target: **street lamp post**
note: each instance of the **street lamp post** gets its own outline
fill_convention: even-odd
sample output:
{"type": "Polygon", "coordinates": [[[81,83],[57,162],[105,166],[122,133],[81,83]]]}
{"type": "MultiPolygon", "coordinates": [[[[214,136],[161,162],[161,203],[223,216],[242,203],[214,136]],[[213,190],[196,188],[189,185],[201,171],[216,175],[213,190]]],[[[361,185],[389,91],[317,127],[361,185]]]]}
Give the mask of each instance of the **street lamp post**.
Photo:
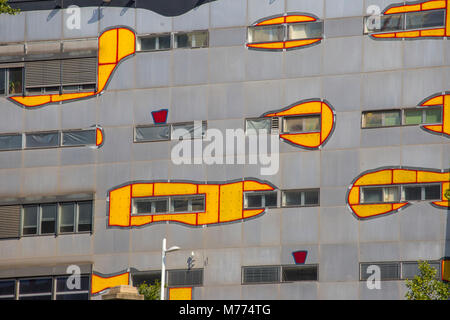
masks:
{"type": "Polygon", "coordinates": [[[160,299],[161,300],[165,300],[165,289],[164,291],[165,283],[165,265],[166,253],[176,251],[180,249],[181,248],[177,246],[173,246],[168,249],[166,249],[166,238],[163,238],[162,247],[162,260],[161,279],[160,299]]]}

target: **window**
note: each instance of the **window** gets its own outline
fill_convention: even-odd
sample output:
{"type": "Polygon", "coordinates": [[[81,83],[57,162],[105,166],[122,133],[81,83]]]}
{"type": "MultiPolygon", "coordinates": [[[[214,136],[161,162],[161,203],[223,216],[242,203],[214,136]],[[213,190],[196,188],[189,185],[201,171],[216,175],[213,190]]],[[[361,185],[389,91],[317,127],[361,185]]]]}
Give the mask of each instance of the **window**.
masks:
{"type": "Polygon", "coordinates": [[[132,274],[133,286],[138,287],[144,282],[149,285],[153,285],[157,283],[156,282],[161,280],[161,271],[145,271],[141,272],[137,272],[132,274]]]}
{"type": "Polygon", "coordinates": [[[439,184],[436,185],[416,186],[403,186],[403,199],[407,201],[422,200],[439,200],[441,197],[441,188],[439,184]]]}
{"type": "MultiPolygon", "coordinates": [[[[405,280],[407,279],[412,280],[415,276],[419,274],[418,262],[402,262],[401,265],[401,272],[402,276],[401,279],[405,280]]],[[[439,279],[441,278],[440,267],[441,269],[441,263],[438,261],[428,261],[429,265],[437,270],[436,278],[439,279]]]]}
{"type": "Polygon", "coordinates": [[[281,42],[289,40],[296,40],[311,39],[322,38],[323,32],[323,22],[308,22],[306,23],[298,23],[284,24],[270,25],[254,26],[248,27],[248,43],[254,43],[281,42]]]}
{"type": "Polygon", "coordinates": [[[397,14],[366,17],[364,19],[364,34],[383,32],[395,32],[408,30],[444,27],[445,25],[445,10],[426,10],[428,11],[416,12],[410,12],[402,14],[397,14]]]}
{"type": "Polygon", "coordinates": [[[5,95],[6,93],[6,82],[7,84],[6,77],[6,69],[0,69],[0,95],[5,95]]]}
{"type": "Polygon", "coordinates": [[[56,300],[89,300],[90,276],[80,276],[80,288],[72,287],[71,282],[67,276],[61,277],[56,277],[56,300]]]}
{"type": "Polygon", "coordinates": [[[19,280],[19,300],[52,300],[52,278],[34,278],[32,279],[25,279],[19,280]]]}
{"type": "Polygon", "coordinates": [[[393,187],[368,187],[362,188],[362,203],[375,203],[386,202],[390,203],[391,202],[396,202],[400,201],[400,186],[395,186],[393,187]]]}
{"type": "Polygon", "coordinates": [[[382,127],[397,126],[401,125],[401,114],[400,110],[390,110],[388,111],[377,111],[363,112],[362,125],[363,128],[371,128],[382,127]]]}
{"type": "Polygon", "coordinates": [[[403,124],[406,125],[433,124],[442,122],[442,107],[428,107],[424,108],[404,109],[404,115],[403,124]]]}
{"type": "Polygon", "coordinates": [[[137,41],[137,51],[151,51],[166,50],[171,49],[172,45],[171,44],[171,34],[162,34],[160,35],[154,35],[138,36],[137,41]]]}
{"type": "Polygon", "coordinates": [[[290,116],[283,118],[283,133],[291,133],[312,132],[320,132],[320,116],[290,116]]]}
{"type": "Polygon", "coordinates": [[[204,30],[206,31],[197,31],[184,33],[178,33],[174,34],[174,47],[177,48],[197,48],[208,47],[208,41],[209,35],[208,30],[204,30]]]}
{"type": "Polygon", "coordinates": [[[0,300],[14,300],[15,296],[15,281],[13,280],[0,280],[0,300]]]}
{"type": "Polygon", "coordinates": [[[305,265],[303,266],[282,266],[282,282],[305,281],[318,281],[318,266],[305,265]]]}
{"type": "Polygon", "coordinates": [[[262,266],[258,267],[242,267],[242,283],[245,284],[270,283],[276,283],[280,282],[280,266],[262,266]]]}
{"type": "Polygon", "coordinates": [[[95,128],[94,129],[82,130],[75,130],[63,131],[62,134],[62,146],[77,146],[90,145],[94,145],[96,144],[97,132],[95,128]]]}
{"type": "Polygon", "coordinates": [[[245,123],[246,133],[251,134],[256,134],[261,132],[259,131],[265,131],[266,135],[271,133],[272,119],[270,118],[258,118],[256,119],[247,119],[245,123]]]}
{"type": "Polygon", "coordinates": [[[173,140],[204,138],[207,128],[207,121],[194,121],[192,122],[160,125],[142,126],[135,127],[134,142],[149,142],[164,141],[173,140]]]}
{"type": "Polygon", "coordinates": [[[384,281],[395,280],[400,280],[400,263],[398,262],[389,263],[385,262],[375,262],[371,263],[360,263],[360,281],[366,281],[374,272],[371,266],[377,266],[380,270],[380,280],[384,281]]]}
{"type": "Polygon", "coordinates": [[[0,151],[9,150],[18,150],[22,149],[22,134],[9,134],[7,135],[0,135],[0,151]]]}
{"type": "Polygon", "coordinates": [[[203,285],[203,269],[193,269],[189,270],[167,270],[167,278],[168,286],[173,287],[182,286],[180,287],[187,286],[199,286],[203,285]]]}
{"type": "Polygon", "coordinates": [[[278,202],[277,199],[277,194],[276,190],[271,192],[266,192],[262,193],[254,192],[248,192],[244,193],[244,208],[260,208],[273,207],[277,207],[278,202]]]}
{"type": "Polygon", "coordinates": [[[282,207],[287,207],[308,206],[314,206],[319,205],[319,189],[313,189],[311,190],[292,190],[282,191],[282,207]]]}
{"type": "Polygon", "coordinates": [[[25,138],[26,144],[25,148],[29,149],[30,148],[43,148],[58,147],[60,144],[60,137],[59,132],[55,131],[54,132],[34,133],[29,133],[25,134],[25,138]]]}
{"type": "Polygon", "coordinates": [[[81,201],[79,202],[69,202],[23,205],[23,210],[22,235],[42,235],[68,233],[79,232],[87,232],[92,230],[92,216],[93,208],[92,201],[81,201]]]}
{"type": "Polygon", "coordinates": [[[0,68],[0,95],[12,95],[21,94],[23,91],[23,68],[19,67],[13,68],[0,68]]]}
{"type": "Polygon", "coordinates": [[[193,212],[203,212],[205,209],[205,195],[198,195],[194,196],[178,196],[162,197],[140,198],[133,198],[133,214],[163,214],[170,213],[193,212]]]}

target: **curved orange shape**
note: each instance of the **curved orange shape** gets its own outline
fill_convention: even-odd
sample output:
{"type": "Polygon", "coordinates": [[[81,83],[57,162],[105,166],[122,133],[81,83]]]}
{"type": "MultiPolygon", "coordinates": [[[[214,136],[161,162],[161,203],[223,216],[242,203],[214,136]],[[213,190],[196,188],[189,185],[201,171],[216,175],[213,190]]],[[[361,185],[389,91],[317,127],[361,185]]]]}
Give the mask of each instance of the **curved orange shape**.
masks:
{"type": "Polygon", "coordinates": [[[431,133],[436,134],[442,135],[450,139],[450,93],[446,93],[444,94],[440,94],[429,97],[419,104],[419,106],[425,106],[423,107],[432,106],[442,106],[442,124],[428,125],[422,125],[421,128],[426,131],[431,133]]]}
{"type": "Polygon", "coordinates": [[[46,95],[26,96],[17,96],[9,97],[10,100],[26,108],[40,107],[48,104],[73,101],[98,95],[104,90],[113,72],[119,63],[125,58],[134,54],[136,50],[135,46],[136,40],[135,32],[129,28],[123,27],[110,29],[105,31],[99,36],[98,43],[97,88],[97,90],[92,92],[53,94],[46,95]]]}
{"type": "Polygon", "coordinates": [[[271,191],[275,188],[268,183],[261,182],[256,180],[244,180],[246,181],[233,182],[221,184],[204,184],[192,182],[140,182],[130,183],[116,188],[108,192],[109,202],[109,226],[129,227],[146,225],[157,222],[170,221],[195,226],[214,224],[236,221],[254,217],[263,213],[266,209],[244,209],[243,204],[244,197],[243,192],[252,191],[271,191]],[[132,215],[132,199],[140,197],[160,197],[174,196],[177,195],[205,195],[205,210],[202,212],[174,213],[138,215],[132,215]]]}
{"type": "Polygon", "coordinates": [[[109,276],[104,276],[94,273],[92,274],[91,283],[91,294],[95,295],[99,293],[104,290],[109,289],[109,288],[121,285],[129,285],[129,272],[125,272],[117,275],[109,276]]]}
{"type": "Polygon", "coordinates": [[[378,39],[412,39],[442,37],[450,37],[450,0],[432,0],[420,3],[403,5],[403,4],[393,5],[384,10],[384,15],[397,14],[412,12],[420,12],[434,10],[446,9],[446,22],[444,28],[427,29],[421,30],[407,31],[373,34],[369,35],[373,38],[378,39]]]}
{"type": "Polygon", "coordinates": [[[367,204],[361,203],[360,195],[361,187],[372,186],[392,186],[406,184],[410,185],[414,184],[437,183],[441,183],[441,200],[430,202],[435,207],[450,208],[450,201],[445,194],[446,190],[450,188],[450,170],[442,171],[436,170],[413,168],[400,168],[380,169],[367,171],[358,176],[353,182],[348,191],[347,196],[347,203],[354,214],[360,219],[365,219],[397,212],[400,208],[408,206],[410,203],[407,201],[401,201],[394,203],[373,203],[367,204]]]}
{"type": "Polygon", "coordinates": [[[263,115],[265,117],[294,116],[309,115],[313,116],[316,115],[320,115],[320,130],[317,132],[295,133],[284,133],[280,134],[280,138],[294,145],[308,149],[317,149],[323,146],[328,140],[335,128],[335,112],[331,105],[326,101],[318,99],[314,99],[310,100],[306,100],[295,103],[282,110],[270,112],[263,115]]]}
{"type": "Polygon", "coordinates": [[[103,144],[104,140],[104,136],[103,129],[101,128],[96,128],[96,145],[97,147],[101,147],[103,144]]]}
{"type": "MultiPolygon", "coordinates": [[[[324,38],[320,38],[306,39],[294,40],[290,40],[274,42],[250,43],[247,44],[247,47],[257,49],[270,51],[274,50],[274,51],[290,49],[297,49],[319,43],[324,38]]],[[[292,14],[274,16],[257,21],[251,26],[283,25],[281,24],[301,23],[314,22],[318,20],[315,16],[311,15],[290,13],[292,14]]]]}

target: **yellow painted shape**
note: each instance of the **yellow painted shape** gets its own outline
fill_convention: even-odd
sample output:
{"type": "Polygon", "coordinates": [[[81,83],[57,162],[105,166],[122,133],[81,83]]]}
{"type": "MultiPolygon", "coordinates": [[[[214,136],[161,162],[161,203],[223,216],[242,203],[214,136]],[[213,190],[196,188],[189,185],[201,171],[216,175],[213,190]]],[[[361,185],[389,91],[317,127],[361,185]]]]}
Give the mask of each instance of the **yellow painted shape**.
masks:
{"type": "Polygon", "coordinates": [[[99,37],[99,41],[98,60],[99,64],[110,64],[112,63],[116,65],[117,61],[118,31],[117,29],[113,29],[106,31],[99,37]]]}
{"type": "Polygon", "coordinates": [[[443,131],[443,125],[424,125],[423,128],[424,128],[431,131],[438,133],[442,133],[443,131]]]}
{"type": "Polygon", "coordinates": [[[159,196],[178,195],[182,195],[197,194],[197,186],[196,184],[188,183],[176,183],[168,182],[166,183],[154,183],[154,196],[159,196]]]}
{"type": "Polygon", "coordinates": [[[264,212],[266,210],[264,209],[251,209],[253,210],[248,209],[243,211],[243,217],[244,219],[256,216],[264,212]]]}
{"type": "Polygon", "coordinates": [[[321,143],[325,141],[329,135],[333,127],[334,123],[334,116],[332,111],[330,107],[324,103],[322,103],[322,107],[321,128],[321,139],[322,139],[321,143]]]}
{"type": "Polygon", "coordinates": [[[397,32],[396,35],[397,38],[412,38],[419,37],[420,35],[420,31],[407,31],[403,32],[397,32]]]}
{"type": "Polygon", "coordinates": [[[448,201],[438,201],[434,202],[431,202],[434,204],[438,206],[445,207],[450,207],[450,202],[448,201]]]}
{"type": "Polygon", "coordinates": [[[392,206],[392,204],[367,204],[363,205],[352,205],[351,207],[354,212],[358,217],[363,218],[373,217],[374,216],[387,213],[393,211],[392,206]]]}
{"type": "Polygon", "coordinates": [[[430,172],[426,171],[422,171],[418,170],[418,174],[417,183],[439,182],[445,182],[450,181],[450,172],[444,173],[430,172]]]}
{"type": "Polygon", "coordinates": [[[411,183],[416,183],[416,172],[415,170],[395,169],[393,171],[393,182],[394,184],[411,183]]]}
{"type": "Polygon", "coordinates": [[[106,289],[117,286],[122,285],[128,285],[129,283],[129,272],[115,276],[103,278],[95,274],[92,275],[91,289],[91,293],[94,294],[98,293],[106,289]]]}
{"type": "Polygon", "coordinates": [[[198,213],[198,225],[204,225],[209,224],[218,223],[219,215],[219,185],[199,185],[199,194],[205,194],[205,213],[198,213]]]}
{"type": "Polygon", "coordinates": [[[442,183],[441,191],[442,191],[441,199],[445,201],[450,201],[450,194],[447,199],[446,195],[446,191],[450,189],[450,182],[444,182],[446,183],[442,183]]]}
{"type": "Polygon", "coordinates": [[[107,82],[116,66],[116,64],[107,64],[105,65],[99,65],[98,68],[98,88],[97,93],[100,93],[105,87],[107,83],[107,82]]]}
{"type": "Polygon", "coordinates": [[[424,37],[441,37],[445,36],[445,29],[441,28],[442,29],[423,30],[421,32],[421,36],[424,37]]]}
{"type": "Polygon", "coordinates": [[[71,93],[59,95],[51,95],[51,101],[54,102],[65,101],[69,100],[82,98],[94,95],[96,93],[92,92],[87,92],[83,93],[71,93]]]}
{"type": "Polygon", "coordinates": [[[446,9],[446,36],[449,37],[450,35],[450,0],[447,0],[446,9]]]}
{"type": "Polygon", "coordinates": [[[444,98],[443,113],[443,132],[447,134],[448,135],[450,135],[450,95],[446,95],[444,98]]]}
{"type": "Polygon", "coordinates": [[[403,207],[409,203],[396,203],[394,204],[393,205],[393,210],[397,210],[401,208],[402,207],[403,207]]]}
{"type": "Polygon", "coordinates": [[[192,288],[169,288],[169,300],[192,300],[192,288]]]}
{"type": "Polygon", "coordinates": [[[130,55],[134,53],[135,52],[135,48],[136,40],[134,32],[128,29],[121,28],[117,31],[119,32],[118,61],[119,61],[125,57],[130,55]]]}
{"type": "Polygon", "coordinates": [[[135,197],[152,197],[153,195],[153,183],[135,183],[137,184],[133,184],[132,191],[132,196],[135,197]]]}
{"type": "Polygon", "coordinates": [[[407,5],[396,7],[391,8],[384,13],[386,14],[390,14],[401,13],[412,12],[421,11],[421,5],[419,4],[415,4],[417,5],[407,5]]]}
{"type": "Polygon", "coordinates": [[[131,219],[131,226],[140,226],[151,223],[152,221],[152,215],[147,215],[143,216],[132,216],[131,219]]]}
{"type": "Polygon", "coordinates": [[[220,189],[220,205],[219,222],[225,222],[237,220],[242,218],[243,211],[243,182],[238,182],[222,185],[220,189]]]}
{"type": "Polygon", "coordinates": [[[281,17],[279,17],[271,19],[266,20],[261,22],[256,25],[258,26],[268,25],[279,24],[283,24],[285,21],[285,17],[283,16],[281,17]]]}
{"type": "Polygon", "coordinates": [[[110,225],[119,226],[129,226],[131,207],[131,186],[129,185],[114,190],[110,192],[110,199],[109,222],[110,225]]]}
{"type": "Polygon", "coordinates": [[[98,146],[102,144],[103,142],[103,133],[101,129],[97,128],[96,131],[96,145],[98,146]]]}
{"type": "Polygon", "coordinates": [[[285,42],[285,48],[289,49],[290,48],[294,48],[309,45],[320,41],[322,39],[320,38],[316,39],[312,39],[300,40],[289,41],[285,42]]]}
{"type": "Polygon", "coordinates": [[[430,99],[421,105],[424,106],[428,106],[443,105],[444,101],[444,96],[442,95],[430,99]]]}
{"type": "Polygon", "coordinates": [[[26,97],[18,96],[11,97],[9,98],[23,105],[28,107],[32,107],[41,105],[52,102],[51,101],[51,96],[49,95],[43,95],[39,96],[28,96],[26,97]]]}
{"type": "Polygon", "coordinates": [[[442,280],[446,281],[450,281],[450,260],[443,260],[441,266],[441,270],[442,280]]]}
{"type": "Polygon", "coordinates": [[[248,47],[258,48],[269,49],[283,49],[284,47],[284,42],[274,42],[270,43],[266,43],[252,44],[247,44],[248,47]]]}
{"type": "Polygon", "coordinates": [[[280,137],[281,138],[286,140],[297,145],[298,145],[311,148],[315,148],[319,147],[321,143],[320,138],[320,133],[300,133],[298,134],[281,134],[280,137]]]}
{"type": "Polygon", "coordinates": [[[350,190],[348,198],[349,205],[354,205],[359,204],[360,200],[360,188],[358,187],[354,187],[350,190]]]}
{"type": "Polygon", "coordinates": [[[286,16],[286,23],[294,23],[305,22],[309,22],[316,21],[316,19],[312,17],[304,15],[289,15],[291,16],[286,16]]]}
{"type": "Polygon", "coordinates": [[[446,1],[444,0],[433,0],[431,1],[430,1],[422,3],[422,10],[428,10],[441,9],[446,8],[446,1]]]}
{"type": "Polygon", "coordinates": [[[392,174],[391,175],[391,170],[384,170],[380,171],[366,174],[361,177],[356,181],[354,185],[357,186],[378,185],[382,185],[391,184],[392,174]]]}
{"type": "Polygon", "coordinates": [[[154,222],[161,221],[175,221],[191,225],[196,225],[196,213],[181,213],[179,214],[173,214],[157,215],[153,215],[153,220],[154,222]]]}
{"type": "Polygon", "coordinates": [[[270,185],[262,183],[257,181],[253,181],[249,180],[250,181],[244,181],[243,191],[256,191],[273,190],[273,186],[272,188],[270,185]]]}
{"type": "Polygon", "coordinates": [[[396,36],[396,34],[394,33],[387,33],[383,34],[372,34],[373,37],[378,38],[395,38],[396,36]]]}

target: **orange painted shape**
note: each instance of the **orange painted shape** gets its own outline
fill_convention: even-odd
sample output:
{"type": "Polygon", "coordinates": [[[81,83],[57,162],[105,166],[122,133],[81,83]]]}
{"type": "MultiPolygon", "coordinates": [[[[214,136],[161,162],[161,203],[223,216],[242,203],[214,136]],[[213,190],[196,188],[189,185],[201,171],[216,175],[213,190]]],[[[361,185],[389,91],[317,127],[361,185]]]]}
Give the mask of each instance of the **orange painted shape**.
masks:
{"type": "Polygon", "coordinates": [[[98,40],[98,49],[99,47],[98,61],[99,65],[104,64],[116,64],[118,61],[118,53],[117,49],[118,45],[118,29],[112,29],[104,32],[100,36],[98,40]]]}
{"type": "Polygon", "coordinates": [[[286,17],[286,23],[293,23],[308,22],[312,22],[318,20],[313,17],[305,15],[289,15],[287,16],[286,17]]]}
{"type": "Polygon", "coordinates": [[[109,193],[109,198],[110,203],[109,212],[109,226],[117,226],[126,227],[130,225],[131,205],[131,184],[114,190],[109,193]]]}
{"type": "Polygon", "coordinates": [[[352,205],[350,206],[355,214],[360,218],[367,218],[381,215],[391,213],[393,210],[393,205],[391,204],[361,204],[359,205],[352,205]]]}
{"type": "Polygon", "coordinates": [[[100,128],[97,128],[96,131],[96,146],[98,146],[102,145],[103,141],[104,141],[103,132],[100,128]]]}
{"type": "Polygon", "coordinates": [[[442,9],[446,8],[446,1],[444,0],[431,0],[433,1],[429,1],[422,3],[422,10],[429,10],[442,9]]]}
{"type": "Polygon", "coordinates": [[[393,210],[397,210],[407,205],[409,203],[396,203],[391,206],[393,206],[393,210]]]}
{"type": "Polygon", "coordinates": [[[103,91],[112,73],[116,66],[116,64],[107,64],[105,65],[99,65],[98,68],[98,87],[97,94],[103,91]]]}
{"type": "Polygon", "coordinates": [[[169,288],[169,300],[192,300],[192,288],[190,287],[181,287],[177,288],[169,288]]]}
{"type": "Polygon", "coordinates": [[[153,222],[164,221],[180,222],[189,225],[196,225],[197,218],[197,214],[195,213],[183,213],[181,214],[169,214],[153,215],[153,222]]]}
{"type": "Polygon", "coordinates": [[[284,42],[268,42],[266,43],[248,44],[247,45],[248,47],[266,49],[284,49],[284,42]]]}
{"type": "Polygon", "coordinates": [[[326,103],[322,103],[321,122],[321,139],[320,143],[322,144],[329,136],[334,126],[334,115],[332,110],[326,103]]]}
{"type": "Polygon", "coordinates": [[[384,170],[382,170],[375,172],[366,174],[359,178],[354,184],[356,186],[363,186],[378,185],[382,185],[391,184],[392,178],[392,170],[388,169],[384,170]]]}
{"type": "Polygon", "coordinates": [[[404,32],[397,32],[396,35],[397,38],[416,38],[420,36],[420,31],[406,31],[404,32]]]}
{"type": "Polygon", "coordinates": [[[162,182],[160,183],[155,183],[154,186],[154,196],[160,196],[181,195],[186,195],[197,194],[197,184],[191,183],[166,182],[162,182]]]}
{"type": "Polygon", "coordinates": [[[444,260],[446,259],[443,259],[441,265],[441,272],[442,280],[446,281],[450,281],[450,259],[444,260]]]}
{"type": "Polygon", "coordinates": [[[134,32],[128,29],[123,28],[119,28],[118,31],[118,38],[119,42],[117,46],[118,48],[118,53],[117,57],[118,59],[116,63],[123,59],[124,58],[135,53],[136,47],[135,49],[136,43],[136,37],[134,32]]]}
{"type": "Polygon", "coordinates": [[[411,183],[415,183],[417,182],[416,177],[417,179],[417,174],[416,176],[417,171],[413,170],[398,169],[394,169],[393,172],[393,182],[394,184],[411,183]]]}
{"type": "Polygon", "coordinates": [[[132,196],[135,197],[152,197],[153,195],[153,186],[155,186],[151,183],[135,183],[137,184],[133,184],[132,191],[132,196]]]}
{"type": "Polygon", "coordinates": [[[444,29],[440,28],[442,29],[438,29],[424,30],[420,31],[420,36],[423,37],[444,37],[445,35],[445,29],[444,29]]]}
{"type": "Polygon", "coordinates": [[[250,181],[244,181],[243,187],[243,191],[271,191],[275,189],[269,185],[262,183],[258,181],[248,180],[250,181]]]}
{"type": "Polygon", "coordinates": [[[355,205],[359,204],[360,200],[360,188],[358,187],[354,187],[350,190],[348,198],[348,203],[351,205],[355,205]]]}
{"type": "Polygon", "coordinates": [[[295,40],[287,41],[285,43],[285,48],[288,49],[297,48],[313,44],[318,42],[322,40],[321,38],[318,38],[316,39],[295,40]]]}
{"type": "Polygon", "coordinates": [[[444,99],[443,112],[443,133],[450,136],[450,93],[449,95],[445,95],[444,99]]]}
{"type": "Polygon", "coordinates": [[[450,37],[450,0],[447,0],[446,9],[446,36],[449,37],[450,37]]]}
{"type": "Polygon", "coordinates": [[[264,212],[266,210],[262,209],[251,209],[253,210],[247,209],[249,210],[245,209],[247,210],[243,210],[243,216],[244,220],[246,218],[254,217],[264,212]]]}
{"type": "Polygon", "coordinates": [[[278,17],[265,20],[255,25],[257,26],[270,25],[281,24],[285,23],[285,17],[283,16],[279,17],[278,17]]]}
{"type": "Polygon", "coordinates": [[[450,202],[448,201],[436,201],[431,203],[435,204],[436,206],[443,207],[450,207],[450,202]]]}
{"type": "Polygon", "coordinates": [[[442,173],[426,171],[418,170],[417,173],[417,183],[426,183],[445,182],[450,181],[450,172],[446,172],[442,173]]]}
{"type": "Polygon", "coordinates": [[[386,33],[382,34],[371,34],[372,37],[377,38],[396,38],[396,33],[386,33]]]}
{"type": "Polygon", "coordinates": [[[430,106],[443,105],[444,101],[444,96],[442,95],[435,97],[428,100],[421,105],[423,106],[430,106]]]}
{"type": "Polygon", "coordinates": [[[299,133],[295,134],[280,134],[280,138],[281,138],[294,144],[305,147],[310,148],[318,148],[321,144],[320,133],[299,133]]]}
{"type": "Polygon", "coordinates": [[[416,4],[414,5],[405,5],[394,7],[391,8],[386,11],[385,12],[386,15],[390,14],[403,13],[410,12],[414,12],[421,11],[421,4],[416,4]]]}
{"type": "Polygon", "coordinates": [[[146,215],[144,216],[132,216],[131,219],[131,226],[140,226],[148,224],[153,222],[153,216],[151,215],[146,215]]]}
{"type": "Polygon", "coordinates": [[[24,106],[29,107],[34,107],[41,106],[47,104],[51,102],[51,96],[49,95],[41,95],[37,96],[25,96],[27,97],[19,96],[13,96],[8,98],[24,106]]]}
{"type": "Polygon", "coordinates": [[[91,294],[96,294],[102,291],[110,288],[113,287],[121,285],[129,285],[129,273],[127,272],[125,273],[114,276],[108,277],[104,277],[94,274],[92,275],[91,284],[91,294]]]}

